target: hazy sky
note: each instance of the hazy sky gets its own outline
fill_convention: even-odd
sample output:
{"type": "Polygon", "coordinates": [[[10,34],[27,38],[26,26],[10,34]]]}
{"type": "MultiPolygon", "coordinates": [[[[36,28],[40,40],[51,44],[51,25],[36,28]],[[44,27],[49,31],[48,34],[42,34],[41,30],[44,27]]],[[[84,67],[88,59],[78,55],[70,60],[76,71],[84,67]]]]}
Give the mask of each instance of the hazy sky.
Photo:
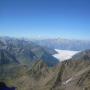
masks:
{"type": "Polygon", "coordinates": [[[44,38],[53,38],[57,37],[68,38],[73,39],[71,38],[82,39],[90,39],[90,0],[0,0],[0,36],[7,36],[18,37],[35,38],[39,37],[44,38]]]}

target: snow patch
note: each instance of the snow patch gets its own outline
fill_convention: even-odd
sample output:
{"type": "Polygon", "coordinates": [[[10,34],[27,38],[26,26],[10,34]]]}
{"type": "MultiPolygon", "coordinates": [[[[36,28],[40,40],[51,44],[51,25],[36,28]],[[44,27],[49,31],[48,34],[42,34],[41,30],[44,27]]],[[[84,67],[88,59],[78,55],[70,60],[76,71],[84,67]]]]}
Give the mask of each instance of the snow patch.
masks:
{"type": "Polygon", "coordinates": [[[80,52],[78,51],[76,51],[64,50],[55,49],[55,52],[56,50],[57,54],[52,55],[60,61],[64,61],[64,60],[72,58],[72,56],[80,52]]]}
{"type": "Polygon", "coordinates": [[[64,85],[70,82],[71,80],[72,82],[72,78],[69,79],[63,83],[64,85]]]}

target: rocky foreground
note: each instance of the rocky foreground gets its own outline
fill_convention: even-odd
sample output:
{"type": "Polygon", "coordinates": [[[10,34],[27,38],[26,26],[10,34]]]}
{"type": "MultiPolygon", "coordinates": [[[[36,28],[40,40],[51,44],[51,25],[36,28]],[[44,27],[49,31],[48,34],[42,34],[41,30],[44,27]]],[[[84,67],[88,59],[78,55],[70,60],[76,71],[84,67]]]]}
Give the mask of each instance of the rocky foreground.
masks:
{"type": "Polygon", "coordinates": [[[4,82],[5,83],[9,86],[12,87],[16,87],[16,90],[90,90],[90,50],[86,50],[86,51],[81,52],[72,57],[71,59],[64,61],[57,65],[53,67],[48,67],[48,66],[44,61],[40,60],[36,61],[32,66],[32,68],[30,68],[26,65],[21,65],[16,63],[16,61],[11,67],[9,64],[5,65],[4,64],[0,65],[0,71],[2,70],[4,71],[0,72],[0,82],[4,82]]]}

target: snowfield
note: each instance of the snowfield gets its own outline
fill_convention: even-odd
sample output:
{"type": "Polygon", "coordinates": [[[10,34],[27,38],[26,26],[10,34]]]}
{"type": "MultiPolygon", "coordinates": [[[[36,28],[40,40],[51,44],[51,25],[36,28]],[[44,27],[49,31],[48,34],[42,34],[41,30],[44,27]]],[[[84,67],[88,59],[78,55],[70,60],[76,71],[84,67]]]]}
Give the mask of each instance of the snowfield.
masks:
{"type": "Polygon", "coordinates": [[[76,51],[64,50],[55,49],[56,52],[57,50],[57,54],[52,55],[60,61],[64,61],[64,60],[72,58],[72,56],[80,52],[81,51],[76,51]]]}

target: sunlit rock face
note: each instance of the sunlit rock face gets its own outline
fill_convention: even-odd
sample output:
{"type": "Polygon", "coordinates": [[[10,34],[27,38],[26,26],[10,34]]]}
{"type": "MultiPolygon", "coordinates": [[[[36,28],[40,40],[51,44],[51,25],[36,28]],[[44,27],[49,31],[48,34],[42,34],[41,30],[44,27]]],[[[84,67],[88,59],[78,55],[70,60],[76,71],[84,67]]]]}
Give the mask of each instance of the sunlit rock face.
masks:
{"type": "Polygon", "coordinates": [[[0,82],[0,90],[15,90],[15,87],[11,87],[5,86],[7,85],[3,82],[0,82]]]}

